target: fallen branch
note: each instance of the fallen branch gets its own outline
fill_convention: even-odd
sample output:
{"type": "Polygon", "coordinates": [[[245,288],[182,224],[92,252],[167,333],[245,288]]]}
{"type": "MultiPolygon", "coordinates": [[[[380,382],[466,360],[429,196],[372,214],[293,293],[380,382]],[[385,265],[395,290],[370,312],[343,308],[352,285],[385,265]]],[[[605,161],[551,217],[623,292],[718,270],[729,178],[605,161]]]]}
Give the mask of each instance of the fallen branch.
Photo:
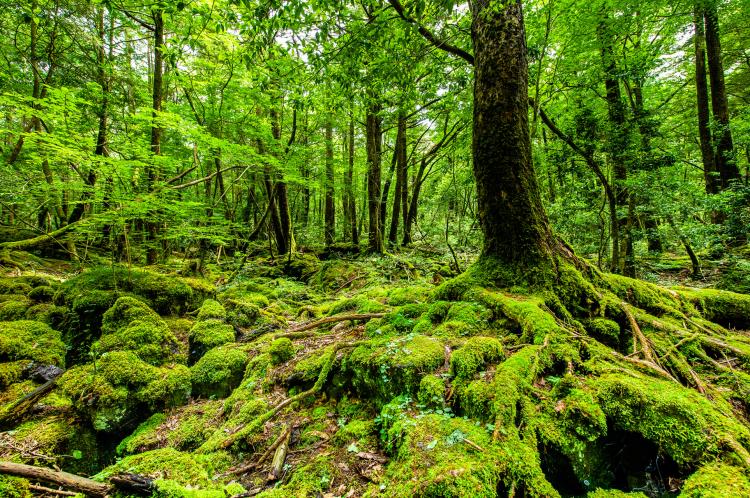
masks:
{"type": "Polygon", "coordinates": [[[276,449],[272,462],[271,470],[267,478],[267,482],[277,481],[281,477],[289,446],[289,443],[291,435],[291,431],[285,431],[285,436],[276,449]]]}
{"type": "Polygon", "coordinates": [[[57,378],[62,372],[61,370],[57,376],[49,380],[31,392],[23,396],[14,402],[0,413],[0,427],[4,427],[16,423],[21,420],[26,413],[40,400],[53,390],[57,382],[57,378]]]}
{"type": "Polygon", "coordinates": [[[38,467],[4,461],[0,461],[0,474],[10,475],[50,483],[80,493],[97,497],[103,497],[109,494],[113,490],[111,485],[99,482],[83,477],[65,472],[42,467],[38,467]]]}
{"type": "Polygon", "coordinates": [[[632,312],[630,311],[627,303],[621,302],[621,308],[630,323],[631,330],[641,347],[643,353],[646,360],[652,363],[655,363],[654,356],[647,339],[640,328],[632,312]]]}
{"type": "Polygon", "coordinates": [[[58,490],[39,485],[31,484],[28,487],[28,489],[41,493],[48,494],[55,494],[61,496],[76,496],[80,493],[62,490],[58,490]]]}
{"type": "Polygon", "coordinates": [[[66,491],[56,490],[33,484],[37,490],[65,496],[73,496],[77,494],[98,497],[105,497],[111,495],[113,491],[120,491],[132,494],[150,495],[155,490],[153,480],[144,476],[133,474],[118,474],[109,478],[109,483],[104,483],[66,472],[52,469],[4,461],[0,461],[0,474],[15,476],[34,481],[40,481],[55,485],[66,489],[66,491]]]}

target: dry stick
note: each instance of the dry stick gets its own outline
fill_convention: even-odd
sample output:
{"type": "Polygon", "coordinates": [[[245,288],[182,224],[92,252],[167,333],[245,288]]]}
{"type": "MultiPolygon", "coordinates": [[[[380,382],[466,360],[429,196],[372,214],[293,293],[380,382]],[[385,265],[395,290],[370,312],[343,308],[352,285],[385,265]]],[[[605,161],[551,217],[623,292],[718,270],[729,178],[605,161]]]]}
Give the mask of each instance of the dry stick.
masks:
{"type": "Polygon", "coordinates": [[[104,497],[112,491],[112,486],[79,476],[65,472],[52,470],[52,469],[8,462],[4,461],[0,461],[0,474],[4,474],[47,482],[81,493],[98,497],[104,497]]]}
{"type": "Polygon", "coordinates": [[[28,489],[39,492],[49,494],[56,494],[62,496],[76,496],[80,493],[62,490],[58,490],[39,485],[29,484],[28,489]]]}
{"type": "Polygon", "coordinates": [[[242,474],[254,469],[262,464],[291,433],[291,427],[289,427],[284,429],[276,440],[261,456],[257,461],[229,471],[219,476],[220,477],[224,477],[230,475],[242,474]]]}
{"type": "Polygon", "coordinates": [[[332,349],[326,362],[321,370],[314,386],[308,390],[286,399],[270,410],[259,416],[250,424],[242,429],[231,435],[220,444],[221,448],[226,448],[230,446],[240,439],[256,430],[263,424],[275,416],[284,408],[293,403],[316,393],[321,390],[331,370],[338,351],[345,348],[356,347],[362,344],[367,344],[369,341],[359,341],[351,343],[338,343],[332,349]]]}
{"type": "Polygon", "coordinates": [[[275,451],[270,472],[267,478],[268,483],[269,482],[278,480],[281,476],[289,445],[291,435],[291,431],[288,431],[282,442],[275,451]]]}

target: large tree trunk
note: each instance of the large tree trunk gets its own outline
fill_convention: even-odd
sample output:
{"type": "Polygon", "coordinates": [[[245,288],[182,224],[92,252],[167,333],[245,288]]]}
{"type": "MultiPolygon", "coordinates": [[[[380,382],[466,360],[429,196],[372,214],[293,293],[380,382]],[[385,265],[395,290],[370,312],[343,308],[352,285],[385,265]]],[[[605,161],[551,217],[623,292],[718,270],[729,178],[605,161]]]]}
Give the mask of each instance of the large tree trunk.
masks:
{"type": "Polygon", "coordinates": [[[704,174],[705,188],[706,194],[716,194],[719,190],[720,180],[717,173],[710,128],[710,116],[707,75],[706,70],[705,37],[703,14],[703,10],[696,7],[694,22],[695,33],[694,38],[695,62],[695,77],[699,138],[704,174]]]}
{"type": "Polygon", "coordinates": [[[334,179],[333,148],[333,135],[331,117],[328,115],[325,125],[325,167],[326,171],[325,182],[325,209],[324,213],[325,219],[324,237],[326,246],[330,246],[334,243],[335,235],[335,202],[334,179]]]}
{"type": "Polygon", "coordinates": [[[722,189],[728,188],[732,182],[739,179],[739,170],[734,157],[732,134],[730,128],[728,102],[725,85],[723,63],[721,57],[721,49],[718,18],[715,4],[708,2],[704,11],[706,48],[711,90],[711,98],[713,113],[717,128],[714,138],[715,144],[715,160],[720,179],[722,189]]]}
{"type": "Polygon", "coordinates": [[[367,176],[368,204],[369,225],[368,230],[368,251],[374,253],[383,253],[382,225],[380,217],[381,185],[381,156],[382,138],[381,119],[379,115],[380,108],[378,104],[373,103],[368,106],[366,120],[367,152],[368,171],[367,176]]]}
{"type": "Polygon", "coordinates": [[[534,269],[538,278],[550,266],[556,245],[541,199],[532,161],[528,117],[528,67],[523,16],[520,1],[481,0],[473,4],[472,36],[474,47],[475,71],[473,137],[473,168],[476,181],[479,216],[484,238],[482,257],[498,262],[509,271],[503,275],[508,278],[518,277],[518,269],[534,269]]]}
{"type": "Polygon", "coordinates": [[[390,244],[395,246],[397,242],[399,219],[401,209],[403,201],[403,194],[406,187],[407,156],[406,121],[406,116],[401,112],[398,117],[396,142],[395,146],[396,162],[396,182],[394,194],[392,214],[391,219],[388,238],[390,244]]]}

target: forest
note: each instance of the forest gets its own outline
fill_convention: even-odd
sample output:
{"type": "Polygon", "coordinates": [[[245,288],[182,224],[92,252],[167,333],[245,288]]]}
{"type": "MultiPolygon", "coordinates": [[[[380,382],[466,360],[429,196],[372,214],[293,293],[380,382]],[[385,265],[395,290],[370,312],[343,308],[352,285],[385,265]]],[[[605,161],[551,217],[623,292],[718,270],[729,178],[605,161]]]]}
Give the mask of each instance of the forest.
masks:
{"type": "Polygon", "coordinates": [[[0,12],[0,497],[262,498],[455,497],[715,498],[750,496],[750,20],[750,0],[138,0],[3,0],[0,12]]]}

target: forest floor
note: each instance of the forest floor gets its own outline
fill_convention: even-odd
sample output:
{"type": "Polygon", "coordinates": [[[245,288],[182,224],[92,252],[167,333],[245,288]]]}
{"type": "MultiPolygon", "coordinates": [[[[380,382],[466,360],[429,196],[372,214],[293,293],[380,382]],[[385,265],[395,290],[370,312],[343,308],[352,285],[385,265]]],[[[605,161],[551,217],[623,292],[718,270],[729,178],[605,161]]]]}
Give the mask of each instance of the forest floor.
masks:
{"type": "MultiPolygon", "coordinates": [[[[564,282],[555,296],[519,288],[486,289],[459,276],[452,258],[433,248],[421,247],[383,257],[355,256],[330,251],[274,260],[259,252],[239,271],[232,257],[208,265],[201,275],[191,272],[191,262],[174,257],[166,264],[148,268],[92,261],[83,270],[70,263],[19,253],[13,255],[24,267],[6,270],[0,283],[0,460],[69,472],[105,483],[122,496],[141,494],[169,497],[405,496],[750,496],[750,439],[750,334],[750,297],[709,288],[718,285],[745,292],[750,273],[741,272],[746,260],[703,262],[703,280],[692,280],[687,258],[665,255],[642,262],[643,277],[662,286],[600,273],[606,291],[587,293],[564,282]],[[123,475],[143,478],[142,489],[118,487],[123,475]]],[[[71,495],[76,489],[45,478],[0,476],[0,496],[14,497],[71,495]]],[[[468,267],[472,257],[463,254],[461,269],[468,267]]]]}

